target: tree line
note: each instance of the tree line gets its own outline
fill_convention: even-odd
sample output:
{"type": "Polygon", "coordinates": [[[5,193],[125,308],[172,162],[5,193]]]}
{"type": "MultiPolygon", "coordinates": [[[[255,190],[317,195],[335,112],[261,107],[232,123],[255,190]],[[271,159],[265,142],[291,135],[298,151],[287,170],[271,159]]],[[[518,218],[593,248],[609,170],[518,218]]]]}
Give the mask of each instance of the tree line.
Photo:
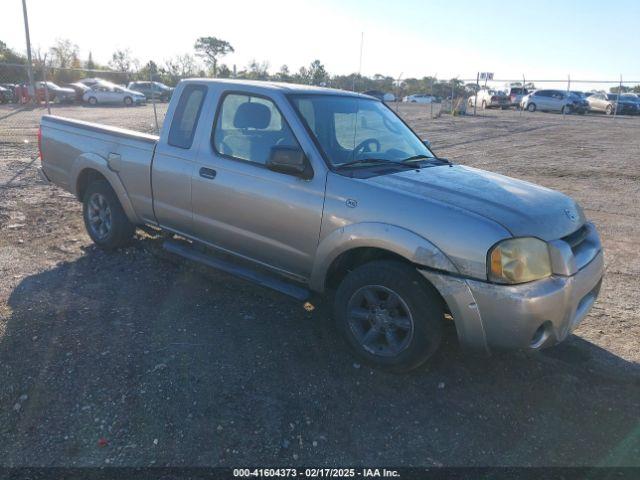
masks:
{"type": "MultiPolygon", "coordinates": [[[[367,91],[375,90],[402,95],[418,93],[427,93],[441,98],[465,96],[473,93],[477,87],[475,83],[465,83],[457,79],[444,80],[430,77],[398,79],[388,75],[376,74],[370,77],[354,73],[346,75],[331,75],[319,59],[314,60],[307,66],[303,66],[292,72],[287,65],[282,65],[275,73],[271,73],[271,65],[266,61],[253,60],[241,69],[222,63],[223,57],[236,51],[229,42],[213,36],[196,38],[193,52],[175,56],[160,63],[151,60],[143,64],[127,49],[115,50],[106,66],[95,61],[90,51],[85,61],[80,59],[79,46],[68,39],[59,39],[48,50],[34,49],[32,53],[32,61],[35,80],[43,80],[45,65],[48,80],[58,83],[69,83],[86,77],[91,69],[96,75],[116,83],[125,84],[130,81],[151,79],[173,86],[183,78],[196,77],[236,78],[255,80],[265,80],[332,87],[346,90],[367,91]]],[[[26,56],[7,47],[5,43],[0,40],[0,83],[26,83],[26,71],[21,65],[27,65],[26,56]],[[19,66],[1,65],[5,63],[19,66]]],[[[640,84],[633,87],[623,86],[623,92],[640,92],[640,84]]],[[[610,91],[615,94],[620,87],[611,87],[610,91]]]]}

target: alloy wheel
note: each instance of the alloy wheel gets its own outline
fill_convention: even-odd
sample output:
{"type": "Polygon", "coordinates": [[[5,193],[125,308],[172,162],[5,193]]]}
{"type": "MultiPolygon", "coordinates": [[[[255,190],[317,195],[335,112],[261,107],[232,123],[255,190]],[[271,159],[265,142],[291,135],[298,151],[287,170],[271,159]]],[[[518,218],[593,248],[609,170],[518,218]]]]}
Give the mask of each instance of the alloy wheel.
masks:
{"type": "Polygon", "coordinates": [[[354,336],[363,349],[374,355],[386,357],[397,356],[409,346],[413,337],[414,329],[414,321],[409,307],[399,294],[388,288],[380,285],[370,285],[359,288],[352,296],[347,305],[347,314],[348,324],[354,336]]]}
{"type": "Polygon", "coordinates": [[[102,240],[108,237],[112,227],[112,212],[107,200],[101,193],[93,193],[89,201],[87,213],[89,227],[97,239],[102,240]]]}

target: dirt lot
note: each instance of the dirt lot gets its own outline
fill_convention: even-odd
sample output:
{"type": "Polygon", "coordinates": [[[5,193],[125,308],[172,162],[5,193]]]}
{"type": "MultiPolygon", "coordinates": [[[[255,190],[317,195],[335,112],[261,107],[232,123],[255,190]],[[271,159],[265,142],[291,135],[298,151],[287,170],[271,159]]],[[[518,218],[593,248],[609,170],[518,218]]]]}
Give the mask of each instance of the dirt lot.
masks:
{"type": "MultiPolygon", "coordinates": [[[[18,113],[0,109],[0,465],[317,465],[640,465],[640,118],[582,117],[495,111],[478,118],[429,118],[429,108],[406,106],[400,111],[418,132],[429,137],[438,153],[454,161],[529,180],[566,192],[579,200],[602,234],[608,270],[601,297],[588,318],[565,344],[539,354],[503,353],[484,360],[461,353],[452,331],[438,356],[424,369],[407,375],[385,374],[356,364],[335,332],[326,306],[307,314],[298,303],[280,295],[161,253],[159,240],[142,234],[131,247],[111,254],[95,249],[83,229],[80,204],[63,191],[44,185],[36,175],[35,128],[40,111],[18,113]]],[[[135,108],[58,108],[55,113],[149,131],[153,130],[151,106],[135,108]]]]}

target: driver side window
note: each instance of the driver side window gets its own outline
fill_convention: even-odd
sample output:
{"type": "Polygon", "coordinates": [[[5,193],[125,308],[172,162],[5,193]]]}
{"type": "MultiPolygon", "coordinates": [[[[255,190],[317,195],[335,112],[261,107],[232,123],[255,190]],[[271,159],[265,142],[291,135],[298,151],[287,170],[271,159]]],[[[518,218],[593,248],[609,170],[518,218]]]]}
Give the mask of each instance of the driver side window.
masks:
{"type": "Polygon", "coordinates": [[[232,93],[225,96],[217,113],[212,141],[215,151],[219,154],[237,159],[265,165],[270,157],[272,147],[277,146],[300,147],[288,125],[278,109],[272,100],[254,95],[232,93]]]}

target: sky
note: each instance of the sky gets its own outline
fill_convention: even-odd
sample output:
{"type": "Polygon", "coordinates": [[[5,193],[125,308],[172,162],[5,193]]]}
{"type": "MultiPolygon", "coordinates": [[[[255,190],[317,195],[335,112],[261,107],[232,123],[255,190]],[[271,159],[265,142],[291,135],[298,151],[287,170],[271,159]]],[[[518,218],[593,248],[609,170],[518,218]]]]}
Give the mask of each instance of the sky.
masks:
{"type": "MultiPolygon", "coordinates": [[[[640,0],[538,0],[534,2],[454,0],[323,0],[182,0],[178,1],[114,0],[87,3],[83,0],[27,0],[32,45],[45,51],[59,38],[68,38],[79,45],[82,60],[91,51],[95,60],[106,64],[115,49],[128,49],[143,63],[151,59],[159,63],[178,54],[193,53],[193,44],[198,36],[215,36],[229,41],[236,51],[221,61],[242,70],[252,59],[268,62],[272,74],[286,63],[292,72],[318,58],[331,74],[347,74],[359,70],[361,37],[363,41],[362,73],[366,75],[381,74],[405,78],[435,75],[439,78],[474,78],[478,71],[492,72],[499,79],[567,79],[616,80],[620,78],[640,81],[640,0]]],[[[21,0],[3,0],[0,21],[0,39],[16,50],[26,51],[21,0]]]]}

